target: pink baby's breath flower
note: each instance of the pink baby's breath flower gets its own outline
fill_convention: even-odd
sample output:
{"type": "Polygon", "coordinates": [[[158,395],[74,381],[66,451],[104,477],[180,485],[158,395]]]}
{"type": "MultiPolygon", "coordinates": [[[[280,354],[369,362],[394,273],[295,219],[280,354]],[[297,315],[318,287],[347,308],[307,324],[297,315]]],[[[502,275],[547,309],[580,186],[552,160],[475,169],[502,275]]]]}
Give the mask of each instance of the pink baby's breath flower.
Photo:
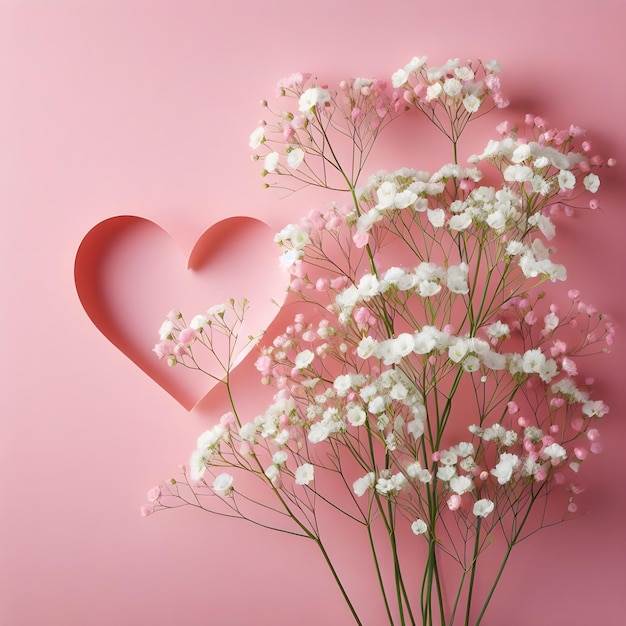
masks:
{"type": "Polygon", "coordinates": [[[453,494],[448,498],[447,503],[448,508],[452,511],[454,511],[458,510],[461,506],[462,500],[461,495],[455,494],[453,494]]]}
{"type": "Polygon", "coordinates": [[[161,496],[161,490],[159,486],[155,486],[148,491],[147,498],[149,502],[154,502],[158,501],[161,496]]]}

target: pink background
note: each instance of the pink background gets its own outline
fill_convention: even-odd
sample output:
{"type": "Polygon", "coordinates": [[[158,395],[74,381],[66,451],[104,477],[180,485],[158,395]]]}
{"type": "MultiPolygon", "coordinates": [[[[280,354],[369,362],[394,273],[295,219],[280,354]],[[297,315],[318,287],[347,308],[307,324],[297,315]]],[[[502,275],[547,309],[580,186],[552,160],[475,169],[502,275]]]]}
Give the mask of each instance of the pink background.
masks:
{"type": "MultiPolygon", "coordinates": [[[[312,71],[331,80],[360,75],[389,75],[415,55],[427,54],[434,64],[453,56],[500,60],[504,87],[519,112],[538,112],[557,125],[577,124],[588,129],[600,151],[617,158],[619,164],[602,182],[603,209],[570,222],[560,254],[576,287],[626,329],[624,291],[626,162],[624,4],[616,0],[549,2],[542,0],[409,1],[332,1],[106,0],[0,1],[0,167],[2,328],[3,332],[0,457],[2,476],[0,623],[9,626],[189,625],[350,624],[350,618],[313,547],[262,530],[185,510],[141,518],[138,513],[148,487],[175,474],[224,399],[218,394],[190,413],[101,335],[92,323],[75,292],[74,263],[80,242],[95,225],[115,215],[136,215],[159,224],[179,245],[181,277],[190,250],[206,228],[226,217],[250,214],[277,229],[313,206],[304,194],[281,199],[278,193],[262,191],[258,170],[249,160],[247,140],[260,115],[259,99],[273,97],[275,80],[296,70],[312,71]]],[[[588,489],[578,501],[590,514],[533,538],[516,552],[485,624],[489,625],[622,623],[626,609],[626,511],[622,461],[626,430],[623,414],[626,349],[621,335],[614,354],[597,362],[598,391],[613,408],[602,426],[605,451],[585,466],[588,489]]],[[[157,280],[144,290],[149,302],[164,302],[155,322],[139,316],[126,331],[153,338],[166,309],[183,304],[157,280]]],[[[365,555],[347,554],[342,566],[362,606],[368,606],[368,592],[361,574],[365,555]]],[[[209,292],[201,309],[216,302],[209,292]]]]}

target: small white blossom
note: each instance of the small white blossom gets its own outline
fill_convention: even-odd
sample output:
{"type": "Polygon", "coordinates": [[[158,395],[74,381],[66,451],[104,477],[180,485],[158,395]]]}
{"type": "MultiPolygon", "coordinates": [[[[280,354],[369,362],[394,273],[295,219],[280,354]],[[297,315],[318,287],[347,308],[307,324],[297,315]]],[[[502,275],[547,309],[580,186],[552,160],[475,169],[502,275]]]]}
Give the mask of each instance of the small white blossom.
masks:
{"type": "Polygon", "coordinates": [[[251,133],[249,141],[249,145],[253,150],[259,147],[263,143],[265,142],[265,130],[264,126],[259,126],[251,133]]]}
{"type": "Polygon", "coordinates": [[[302,113],[308,113],[316,106],[325,104],[325,103],[330,101],[331,97],[328,90],[318,87],[313,87],[306,90],[299,98],[299,111],[302,113]]]}
{"type": "Polygon", "coordinates": [[[207,316],[200,314],[193,317],[189,323],[189,327],[195,330],[199,330],[206,326],[209,320],[207,316]]]}
{"type": "Polygon", "coordinates": [[[473,489],[473,483],[471,479],[467,476],[456,475],[452,477],[449,482],[450,489],[456,493],[456,494],[461,495],[470,491],[473,489]]]}
{"type": "Polygon", "coordinates": [[[212,488],[216,494],[223,497],[228,496],[232,492],[233,488],[233,476],[227,473],[222,473],[215,477],[212,488]]]}
{"type": "Polygon", "coordinates": [[[567,453],[565,449],[561,445],[557,443],[553,443],[543,449],[542,452],[545,457],[553,460],[558,461],[563,460],[567,458],[567,453]]]}
{"type": "Polygon", "coordinates": [[[264,167],[265,171],[271,173],[275,172],[278,166],[279,162],[279,157],[278,153],[274,152],[269,152],[271,153],[267,154],[264,160],[264,167]]]}
{"type": "Polygon", "coordinates": [[[295,148],[288,153],[287,159],[287,163],[290,168],[297,170],[303,162],[305,155],[304,151],[300,148],[295,148]]]}
{"type": "Polygon", "coordinates": [[[508,483],[511,479],[514,471],[520,463],[520,459],[517,455],[508,453],[502,453],[498,463],[494,469],[492,469],[490,473],[497,478],[498,483],[502,485],[508,483]]]}
{"type": "Polygon", "coordinates": [[[165,340],[171,335],[175,328],[174,323],[170,320],[165,320],[159,329],[158,333],[161,340],[165,340]]]}
{"type": "Polygon", "coordinates": [[[600,184],[600,180],[598,176],[594,173],[590,173],[584,178],[583,182],[585,189],[593,193],[597,192],[599,188],[600,184]]]}
{"type": "Polygon", "coordinates": [[[295,363],[295,367],[298,369],[303,369],[309,366],[312,362],[314,358],[314,353],[309,350],[305,350],[296,356],[295,363]]]}
{"type": "Polygon", "coordinates": [[[411,524],[411,528],[412,532],[416,535],[421,535],[426,533],[428,529],[427,525],[422,519],[417,519],[411,524]]]}
{"type": "Polygon", "coordinates": [[[576,184],[576,179],[573,173],[567,170],[560,170],[558,177],[558,182],[560,189],[564,190],[573,189],[576,184]]]}
{"type": "Polygon", "coordinates": [[[272,463],[276,465],[282,465],[287,461],[288,457],[288,456],[287,452],[283,450],[280,450],[275,453],[274,454],[272,458],[272,463]]]}
{"type": "Polygon", "coordinates": [[[494,509],[494,504],[491,500],[487,499],[480,499],[474,503],[473,510],[473,514],[477,517],[487,517],[494,509]]]}
{"type": "Polygon", "coordinates": [[[314,465],[306,463],[297,468],[295,474],[295,483],[299,485],[306,485],[314,479],[314,465]]]}
{"type": "Polygon", "coordinates": [[[375,472],[370,472],[363,477],[356,480],[353,484],[353,489],[356,495],[360,497],[365,494],[368,489],[373,487],[375,483],[375,472]]]}

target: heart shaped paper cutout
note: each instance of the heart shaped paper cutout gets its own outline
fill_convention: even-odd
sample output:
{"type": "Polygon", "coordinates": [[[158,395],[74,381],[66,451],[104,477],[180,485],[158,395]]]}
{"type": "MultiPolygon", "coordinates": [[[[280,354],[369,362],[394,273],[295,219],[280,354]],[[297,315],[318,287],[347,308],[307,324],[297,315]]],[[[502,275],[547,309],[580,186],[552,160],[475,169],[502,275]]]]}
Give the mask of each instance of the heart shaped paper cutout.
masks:
{"type": "MultiPolygon", "coordinates": [[[[181,366],[168,367],[165,361],[158,359],[152,350],[159,339],[158,330],[170,310],[179,310],[187,321],[216,304],[247,298],[251,303],[239,333],[239,337],[257,336],[267,328],[278,314],[286,296],[286,275],[279,268],[273,230],[266,224],[251,217],[232,217],[216,223],[203,233],[194,246],[187,263],[181,250],[164,230],[152,221],[137,216],[116,216],[99,223],[84,238],[79,247],[75,261],[75,282],[79,298],[87,314],[102,334],[189,411],[217,384],[216,380],[181,366]]],[[[253,345],[244,340],[236,354],[236,363],[241,363],[253,345]]],[[[215,364],[214,376],[220,378],[224,372],[215,364]]]]}

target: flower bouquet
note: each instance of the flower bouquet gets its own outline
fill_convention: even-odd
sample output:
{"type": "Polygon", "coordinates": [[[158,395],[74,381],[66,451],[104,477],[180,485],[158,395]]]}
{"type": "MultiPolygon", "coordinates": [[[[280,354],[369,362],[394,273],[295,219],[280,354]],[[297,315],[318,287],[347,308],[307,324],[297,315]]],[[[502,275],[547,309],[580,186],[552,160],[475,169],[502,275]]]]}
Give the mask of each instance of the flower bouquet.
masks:
{"type": "Polygon", "coordinates": [[[216,305],[186,322],[180,311],[169,313],[154,351],[170,365],[208,372],[202,362],[207,356],[221,364],[231,410],[198,438],[197,447],[181,476],[150,490],[144,513],[187,505],[252,522],[311,540],[319,549],[357,624],[368,623],[353,601],[327,541],[333,529],[323,525],[324,511],[344,516],[371,548],[371,563],[389,624],[481,624],[513,547],[541,529],[576,515],[579,473],[589,454],[601,451],[597,422],[609,409],[592,394],[593,379],[579,372],[582,357],[608,350],[614,339],[614,326],[574,289],[565,289],[566,268],[553,260],[557,224],[578,210],[598,208],[599,168],[615,164],[596,155],[581,128],[554,129],[543,118],[528,114],[520,124],[499,123],[495,136],[464,164],[459,164],[459,142],[470,121],[509,104],[500,87],[498,63],[449,61],[438,67],[416,57],[386,80],[358,78],[341,82],[335,90],[308,75],[295,74],[279,82],[276,107],[263,100],[265,119],[249,138],[268,188],[320,187],[334,192],[334,201],[278,232],[279,262],[289,274],[290,307],[297,311],[281,334],[261,339],[256,364],[262,384],[274,387],[273,402],[252,416],[238,410],[238,396],[249,392],[232,384],[232,367],[241,345],[260,338],[240,336],[241,322],[252,303],[232,301],[216,305]],[[381,134],[400,117],[418,140],[423,118],[432,123],[449,149],[449,161],[433,172],[405,168],[362,177],[368,157],[381,134]],[[486,566],[477,567],[486,552],[492,554],[486,566]]]}

